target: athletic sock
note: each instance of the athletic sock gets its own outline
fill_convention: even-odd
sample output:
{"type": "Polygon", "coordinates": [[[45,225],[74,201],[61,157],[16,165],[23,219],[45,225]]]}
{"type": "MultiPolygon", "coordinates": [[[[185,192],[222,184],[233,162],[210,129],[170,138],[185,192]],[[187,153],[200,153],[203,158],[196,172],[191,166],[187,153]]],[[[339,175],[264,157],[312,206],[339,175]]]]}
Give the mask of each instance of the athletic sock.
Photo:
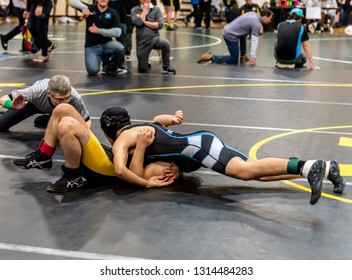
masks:
{"type": "Polygon", "coordinates": [[[65,166],[63,166],[63,171],[66,176],[70,178],[76,178],[81,176],[81,171],[80,167],[76,168],[69,168],[65,166]]]}
{"type": "Polygon", "coordinates": [[[331,161],[326,161],[326,166],[324,178],[327,179],[328,175],[329,177],[330,165],[331,161]]]}
{"type": "Polygon", "coordinates": [[[39,150],[46,155],[51,158],[55,152],[56,149],[47,144],[44,139],[43,139],[40,145],[39,150]]]}
{"type": "Polygon", "coordinates": [[[301,172],[300,172],[305,163],[305,161],[302,161],[297,158],[293,157],[292,156],[289,160],[287,167],[287,173],[290,174],[301,174],[301,172]]]}
{"type": "Polygon", "coordinates": [[[302,177],[307,177],[308,174],[312,166],[316,161],[317,160],[308,160],[308,162],[307,160],[301,168],[300,171],[300,175],[304,176],[302,177]]]}

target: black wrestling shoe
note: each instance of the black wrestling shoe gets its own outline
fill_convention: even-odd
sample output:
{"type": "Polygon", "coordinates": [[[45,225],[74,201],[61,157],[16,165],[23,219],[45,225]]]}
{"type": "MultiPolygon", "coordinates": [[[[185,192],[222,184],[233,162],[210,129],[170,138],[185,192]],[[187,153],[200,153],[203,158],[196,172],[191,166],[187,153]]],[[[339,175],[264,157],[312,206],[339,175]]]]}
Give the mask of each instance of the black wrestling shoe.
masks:
{"type": "Polygon", "coordinates": [[[25,169],[36,168],[44,171],[48,171],[52,169],[53,166],[51,157],[49,157],[45,154],[43,153],[39,150],[36,151],[28,155],[23,159],[17,159],[13,160],[13,164],[20,168],[25,169]]]}
{"type": "Polygon", "coordinates": [[[47,187],[47,191],[49,192],[60,193],[71,191],[81,187],[85,184],[85,179],[79,174],[78,176],[68,174],[68,173],[65,166],[62,166],[62,169],[63,173],[61,178],[53,184],[52,184],[47,187]]]}
{"type": "Polygon", "coordinates": [[[337,162],[335,161],[331,161],[330,163],[329,172],[327,178],[329,180],[333,183],[334,186],[333,191],[335,193],[342,194],[345,189],[346,185],[344,178],[340,176],[340,170],[337,162]]]}
{"type": "Polygon", "coordinates": [[[41,128],[46,129],[50,118],[50,115],[46,114],[38,116],[34,120],[34,126],[38,128],[41,128]]]}
{"type": "Polygon", "coordinates": [[[326,164],[325,161],[320,160],[316,160],[313,164],[310,169],[307,176],[307,179],[310,185],[311,189],[311,195],[310,204],[314,205],[317,203],[321,196],[322,190],[322,185],[325,173],[326,164]]]}

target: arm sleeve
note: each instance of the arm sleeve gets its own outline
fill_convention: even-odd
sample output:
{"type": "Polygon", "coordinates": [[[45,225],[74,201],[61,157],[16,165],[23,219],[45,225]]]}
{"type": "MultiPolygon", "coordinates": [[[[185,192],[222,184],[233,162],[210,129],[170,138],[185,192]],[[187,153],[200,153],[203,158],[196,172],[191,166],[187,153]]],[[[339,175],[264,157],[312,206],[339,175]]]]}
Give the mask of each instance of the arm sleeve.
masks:
{"type": "Polygon", "coordinates": [[[256,58],[256,53],[258,45],[259,37],[252,34],[251,39],[251,50],[250,54],[252,58],[256,58]]]}
{"type": "Polygon", "coordinates": [[[83,3],[79,0],[69,0],[69,5],[74,8],[79,9],[81,12],[84,9],[88,9],[88,6],[83,3]]]}
{"type": "Polygon", "coordinates": [[[121,28],[115,27],[113,28],[108,29],[100,28],[99,29],[99,34],[105,37],[117,37],[117,38],[121,36],[121,28]]]}

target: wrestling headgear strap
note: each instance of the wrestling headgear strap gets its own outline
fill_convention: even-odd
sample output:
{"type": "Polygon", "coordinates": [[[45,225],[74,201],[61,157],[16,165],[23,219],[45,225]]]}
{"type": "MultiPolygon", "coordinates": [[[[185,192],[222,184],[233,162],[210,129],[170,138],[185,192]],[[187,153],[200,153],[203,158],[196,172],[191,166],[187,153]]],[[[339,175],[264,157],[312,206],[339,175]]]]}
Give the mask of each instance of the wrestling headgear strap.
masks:
{"type": "Polygon", "coordinates": [[[127,125],[131,125],[130,117],[125,109],[120,107],[113,107],[104,111],[101,116],[100,120],[101,128],[108,137],[114,140],[116,140],[116,135],[118,130],[127,125]]]}

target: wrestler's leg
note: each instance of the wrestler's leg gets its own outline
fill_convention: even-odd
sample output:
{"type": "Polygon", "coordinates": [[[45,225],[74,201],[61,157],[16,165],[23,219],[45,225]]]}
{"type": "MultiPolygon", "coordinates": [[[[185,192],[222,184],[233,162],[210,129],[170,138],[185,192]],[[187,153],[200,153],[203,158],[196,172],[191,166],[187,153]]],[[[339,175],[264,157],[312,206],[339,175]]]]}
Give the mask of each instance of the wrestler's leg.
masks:
{"type": "Polygon", "coordinates": [[[58,137],[58,129],[60,121],[65,117],[70,117],[74,119],[79,123],[82,125],[86,126],[86,123],[76,109],[71,105],[66,103],[62,103],[55,107],[51,116],[49,120],[47,128],[45,133],[44,140],[48,145],[54,148],[56,147],[59,141],[58,137]]]}

